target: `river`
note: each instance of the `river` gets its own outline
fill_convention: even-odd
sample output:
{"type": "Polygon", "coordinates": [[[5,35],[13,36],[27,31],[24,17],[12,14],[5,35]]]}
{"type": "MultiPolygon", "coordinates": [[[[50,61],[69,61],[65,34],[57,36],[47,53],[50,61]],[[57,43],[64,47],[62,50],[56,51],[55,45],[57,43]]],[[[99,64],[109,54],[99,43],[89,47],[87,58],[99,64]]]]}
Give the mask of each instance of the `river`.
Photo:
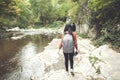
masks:
{"type": "Polygon", "coordinates": [[[120,75],[119,77],[120,71],[120,53],[113,50],[110,46],[106,44],[99,47],[94,47],[90,39],[83,39],[79,37],[78,38],[78,47],[80,50],[79,54],[75,57],[74,58],[74,69],[75,75],[74,77],[70,76],[72,75],[66,76],[65,72],[63,56],[62,51],[61,49],[60,55],[57,54],[58,48],[58,44],[60,41],[61,40],[57,38],[59,37],[57,33],[58,31],[58,34],[60,30],[55,31],[47,30],[48,31],[42,30],[23,30],[22,33],[23,34],[15,35],[9,39],[0,39],[0,80],[31,80],[31,78],[36,78],[32,80],[94,80],[120,80],[120,75]],[[40,33],[44,33],[44,35],[42,34],[40,33]],[[52,34],[49,33],[53,32],[52,33],[52,34]],[[94,63],[94,67],[93,65],[94,63]]]}
{"type": "Polygon", "coordinates": [[[11,39],[0,39],[0,80],[30,80],[30,77],[33,75],[39,75],[39,77],[43,76],[44,70],[44,63],[41,61],[40,60],[36,55],[44,50],[44,47],[47,46],[50,41],[56,36],[52,35],[50,36],[47,35],[37,34],[35,35],[29,35],[25,36],[20,39],[15,40],[11,39]]]}

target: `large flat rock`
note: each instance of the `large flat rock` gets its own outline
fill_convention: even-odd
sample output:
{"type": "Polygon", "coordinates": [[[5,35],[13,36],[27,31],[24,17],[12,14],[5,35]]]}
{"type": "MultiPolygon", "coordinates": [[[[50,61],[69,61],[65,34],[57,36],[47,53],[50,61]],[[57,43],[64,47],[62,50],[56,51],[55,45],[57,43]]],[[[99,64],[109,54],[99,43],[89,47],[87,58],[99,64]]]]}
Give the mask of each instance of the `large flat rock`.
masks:
{"type": "Polygon", "coordinates": [[[49,66],[49,70],[45,72],[44,76],[40,79],[37,80],[120,80],[120,75],[119,77],[120,71],[120,54],[113,50],[107,45],[99,46],[101,47],[97,48],[90,43],[92,42],[88,39],[78,39],[78,44],[80,51],[78,55],[74,57],[74,67],[75,77],[71,76],[71,74],[67,75],[66,74],[64,66],[64,59],[63,54],[61,49],[60,55],[56,54],[58,53],[58,47],[60,40],[61,39],[53,39],[53,40],[47,47],[46,46],[44,51],[38,54],[39,57],[41,61],[43,61],[47,69],[49,66]]]}

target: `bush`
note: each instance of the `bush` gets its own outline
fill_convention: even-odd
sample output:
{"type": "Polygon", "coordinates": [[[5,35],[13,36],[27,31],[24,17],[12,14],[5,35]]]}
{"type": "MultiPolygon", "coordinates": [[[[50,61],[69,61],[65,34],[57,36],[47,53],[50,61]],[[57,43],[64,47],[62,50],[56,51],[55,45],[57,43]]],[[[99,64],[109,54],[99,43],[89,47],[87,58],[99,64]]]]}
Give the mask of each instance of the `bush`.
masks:
{"type": "Polygon", "coordinates": [[[90,38],[87,33],[77,33],[80,37],[85,38],[90,38]]]}
{"type": "Polygon", "coordinates": [[[100,37],[100,38],[93,40],[93,44],[98,47],[106,43],[104,39],[104,37],[100,37]]]}
{"type": "Polygon", "coordinates": [[[119,26],[115,27],[117,26],[110,26],[110,24],[108,30],[107,28],[108,32],[107,30],[107,35],[105,39],[107,42],[111,43],[111,45],[117,48],[119,48],[120,46],[120,33],[119,26]]]}
{"type": "Polygon", "coordinates": [[[54,28],[59,28],[63,26],[64,22],[60,21],[56,21],[51,24],[45,27],[54,28]]]}

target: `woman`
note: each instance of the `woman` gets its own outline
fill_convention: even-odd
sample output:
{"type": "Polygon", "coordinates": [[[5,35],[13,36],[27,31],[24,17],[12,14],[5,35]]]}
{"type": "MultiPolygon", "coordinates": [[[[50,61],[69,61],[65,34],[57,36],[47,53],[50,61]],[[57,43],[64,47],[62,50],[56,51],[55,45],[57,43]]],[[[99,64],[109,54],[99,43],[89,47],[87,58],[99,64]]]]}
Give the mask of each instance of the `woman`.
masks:
{"type": "MultiPolygon", "coordinates": [[[[73,64],[74,64],[73,57],[74,56],[74,46],[76,48],[76,51],[78,51],[78,46],[77,46],[77,37],[76,37],[76,34],[74,32],[72,32],[72,30],[71,30],[71,25],[70,24],[66,24],[65,28],[64,28],[64,33],[62,34],[61,41],[59,46],[59,51],[58,51],[59,54],[60,50],[63,47],[63,54],[64,54],[64,58],[65,58],[65,68],[66,68],[67,75],[69,73],[69,69],[68,69],[68,62],[70,60],[70,68],[71,68],[71,73],[74,76],[74,72],[73,71],[74,68],[73,68],[73,64]],[[70,34],[72,36],[72,39],[73,39],[73,47],[72,46],[68,46],[71,47],[72,49],[70,49],[66,52],[66,49],[65,49],[66,47],[64,47],[65,36],[68,35],[70,39],[70,34]],[[69,34],[69,35],[68,34],[69,34]],[[71,50],[72,50],[72,51],[71,50]],[[70,52],[71,51],[71,52],[70,52]]],[[[65,43],[68,43],[68,42],[65,42],[65,43]]],[[[70,42],[69,44],[71,44],[70,42]]],[[[68,37],[67,37],[68,38],[68,37]]]]}

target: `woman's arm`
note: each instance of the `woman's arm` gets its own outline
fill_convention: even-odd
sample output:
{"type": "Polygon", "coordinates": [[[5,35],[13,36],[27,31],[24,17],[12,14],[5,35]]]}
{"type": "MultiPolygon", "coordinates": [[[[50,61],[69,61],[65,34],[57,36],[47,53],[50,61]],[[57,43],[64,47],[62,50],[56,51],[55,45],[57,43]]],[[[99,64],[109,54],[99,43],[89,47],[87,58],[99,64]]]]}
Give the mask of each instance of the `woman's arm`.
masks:
{"type": "Polygon", "coordinates": [[[59,45],[59,49],[63,48],[62,47],[62,43],[64,34],[61,35],[61,40],[59,45]]]}
{"type": "Polygon", "coordinates": [[[61,35],[61,40],[59,46],[58,55],[60,51],[60,50],[62,47],[62,43],[64,34],[61,35]]]}
{"type": "Polygon", "coordinates": [[[78,46],[77,39],[76,32],[73,32],[73,35],[75,43],[75,47],[78,52],[78,46]]]}

